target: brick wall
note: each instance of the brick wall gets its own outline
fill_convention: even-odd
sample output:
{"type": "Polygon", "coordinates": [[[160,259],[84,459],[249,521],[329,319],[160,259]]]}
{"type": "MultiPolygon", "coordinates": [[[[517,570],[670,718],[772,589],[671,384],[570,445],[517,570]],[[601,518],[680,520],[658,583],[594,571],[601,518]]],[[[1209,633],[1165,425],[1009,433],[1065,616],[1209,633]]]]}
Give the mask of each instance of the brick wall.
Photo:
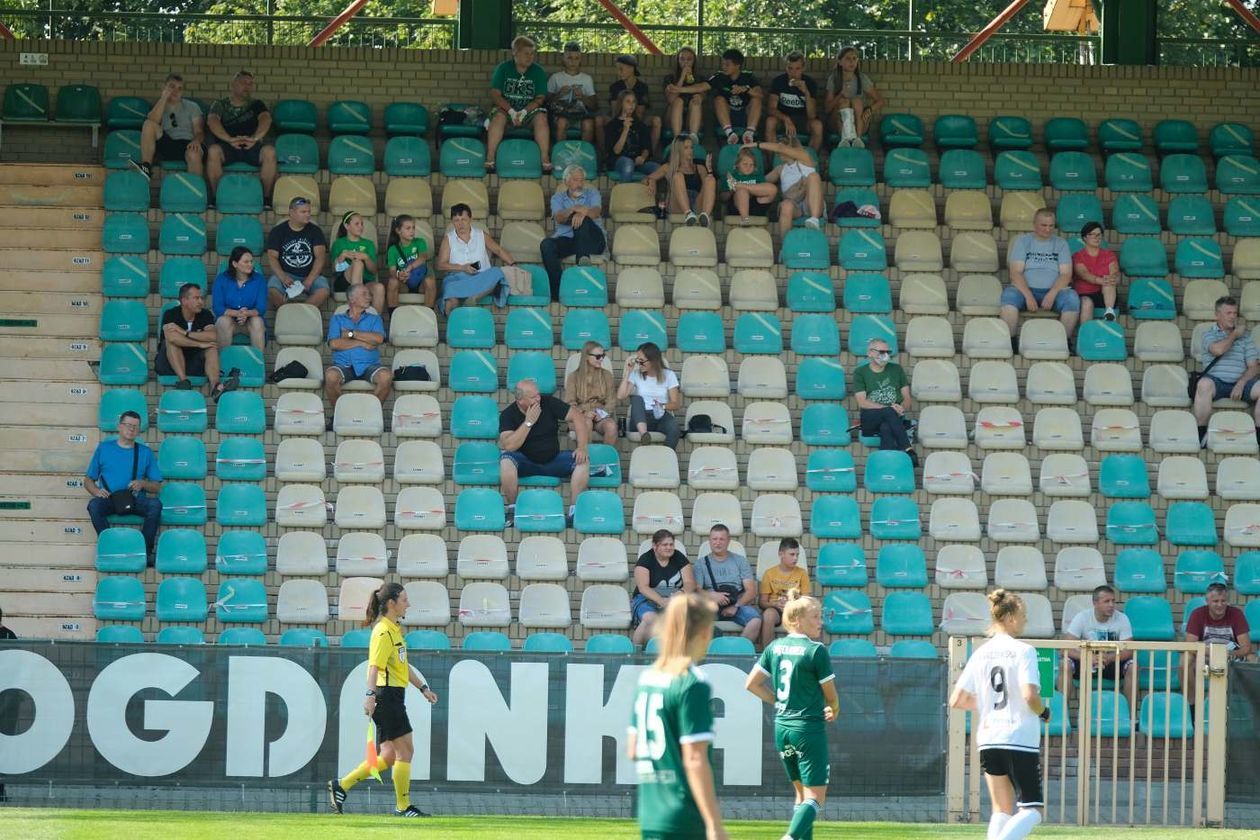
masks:
{"type": "MultiPolygon", "coordinates": [[[[116,42],[0,41],[0,82],[32,81],[55,88],[65,83],[86,82],[99,86],[105,99],[122,93],[155,97],[165,73],[174,70],[184,73],[188,94],[207,100],[221,96],[234,72],[244,67],[257,74],[256,94],[269,103],[287,97],[307,98],[322,106],[342,97],[366,99],[378,111],[390,101],[410,99],[433,105],[448,101],[488,101],[484,93],[492,67],[508,53],[484,51],[228,46],[116,42]],[[47,67],[19,67],[19,52],[49,52],[47,67]]],[[[928,123],[939,113],[968,112],[981,120],[998,113],[1023,114],[1038,125],[1051,115],[1076,114],[1092,125],[1110,116],[1134,117],[1148,128],[1161,119],[1182,116],[1205,128],[1221,120],[1254,120],[1260,112],[1260,68],[1190,68],[1096,67],[1037,64],[961,64],[873,61],[864,66],[888,99],[890,110],[914,112],[928,123]]],[[[96,159],[82,130],[6,128],[0,159],[87,162],[96,159]]],[[[655,95],[672,60],[667,57],[642,57],[641,68],[655,95]]],[[[614,78],[612,55],[590,55],[586,64],[602,91],[614,78]]],[[[778,59],[753,58],[749,68],[765,77],[778,70],[778,59]]],[[[828,70],[827,61],[815,61],[808,70],[821,82],[828,70]]],[[[557,55],[544,54],[540,60],[549,71],[559,68],[557,55]]],[[[717,59],[705,56],[701,69],[716,68],[717,59]]]]}

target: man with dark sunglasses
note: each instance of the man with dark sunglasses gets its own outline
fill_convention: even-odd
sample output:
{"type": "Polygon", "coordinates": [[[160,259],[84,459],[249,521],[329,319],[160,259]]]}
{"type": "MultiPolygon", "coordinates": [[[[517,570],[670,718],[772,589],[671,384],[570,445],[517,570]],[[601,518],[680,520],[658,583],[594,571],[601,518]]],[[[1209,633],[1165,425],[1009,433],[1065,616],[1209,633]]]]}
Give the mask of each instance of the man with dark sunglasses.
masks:
{"type": "Polygon", "coordinates": [[[200,105],[183,97],[184,83],[181,74],[169,73],[157,100],[149,112],[141,129],[141,160],[130,159],[129,163],[147,179],[151,179],[153,161],[183,161],[191,174],[202,175],[204,154],[204,122],[200,105]]]}

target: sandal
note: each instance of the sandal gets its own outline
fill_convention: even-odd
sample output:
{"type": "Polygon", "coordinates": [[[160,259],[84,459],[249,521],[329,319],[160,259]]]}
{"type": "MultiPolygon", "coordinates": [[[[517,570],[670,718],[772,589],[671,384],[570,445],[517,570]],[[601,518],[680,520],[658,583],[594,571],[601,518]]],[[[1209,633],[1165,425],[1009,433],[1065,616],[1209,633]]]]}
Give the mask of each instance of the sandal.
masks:
{"type": "Polygon", "coordinates": [[[549,174],[553,172],[553,165],[550,161],[541,163],[541,167],[544,174],[549,174]]]}
{"type": "Polygon", "coordinates": [[[492,175],[496,174],[496,164],[491,161],[486,161],[484,165],[485,167],[485,171],[487,175],[492,175]]]}
{"type": "Polygon", "coordinates": [[[192,389],[192,383],[186,378],[178,380],[174,385],[175,389],[184,391],[192,389]]]}

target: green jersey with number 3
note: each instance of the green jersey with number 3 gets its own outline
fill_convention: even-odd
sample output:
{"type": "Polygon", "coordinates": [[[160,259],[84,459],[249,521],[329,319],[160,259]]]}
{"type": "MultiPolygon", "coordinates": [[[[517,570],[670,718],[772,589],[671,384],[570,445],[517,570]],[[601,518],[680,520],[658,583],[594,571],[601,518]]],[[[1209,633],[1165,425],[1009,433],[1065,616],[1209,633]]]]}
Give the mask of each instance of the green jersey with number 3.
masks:
{"type": "Polygon", "coordinates": [[[635,737],[635,764],[639,787],[638,816],[643,833],[685,837],[705,835],[705,825],[688,784],[682,757],[682,745],[697,742],[712,742],[714,738],[710,687],[702,671],[694,666],[676,677],[650,668],[641,675],[633,708],[631,729],[635,737]]]}
{"type": "Polygon", "coordinates": [[[827,704],[822,691],[822,685],[834,679],[829,653],[824,645],[799,634],[790,634],[773,642],[765,648],[756,666],[768,676],[775,692],[775,726],[798,729],[821,728],[825,726],[824,710],[827,704]]]}

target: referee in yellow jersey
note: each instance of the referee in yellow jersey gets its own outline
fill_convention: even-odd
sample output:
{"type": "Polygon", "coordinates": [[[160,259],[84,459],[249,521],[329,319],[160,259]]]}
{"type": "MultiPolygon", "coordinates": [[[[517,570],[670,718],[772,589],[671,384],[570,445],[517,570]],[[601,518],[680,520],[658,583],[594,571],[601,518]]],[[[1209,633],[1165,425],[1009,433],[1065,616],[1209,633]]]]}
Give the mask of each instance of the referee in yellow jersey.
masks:
{"type": "Polygon", "coordinates": [[[341,815],[348,790],[371,775],[373,769],[379,772],[391,766],[396,799],[395,815],[401,817],[424,817],[429,815],[410,804],[409,792],[413,751],[412,728],[403,702],[408,682],[417,687],[432,705],[439,700],[418,670],[408,664],[404,639],[399,623],[409,607],[407,595],[401,583],[385,583],[371,596],[367,608],[365,626],[375,622],[370,643],[364,711],[375,723],[380,753],[374,769],[366,760],[340,780],[332,779],[327,784],[330,806],[334,812],[341,815]]]}

